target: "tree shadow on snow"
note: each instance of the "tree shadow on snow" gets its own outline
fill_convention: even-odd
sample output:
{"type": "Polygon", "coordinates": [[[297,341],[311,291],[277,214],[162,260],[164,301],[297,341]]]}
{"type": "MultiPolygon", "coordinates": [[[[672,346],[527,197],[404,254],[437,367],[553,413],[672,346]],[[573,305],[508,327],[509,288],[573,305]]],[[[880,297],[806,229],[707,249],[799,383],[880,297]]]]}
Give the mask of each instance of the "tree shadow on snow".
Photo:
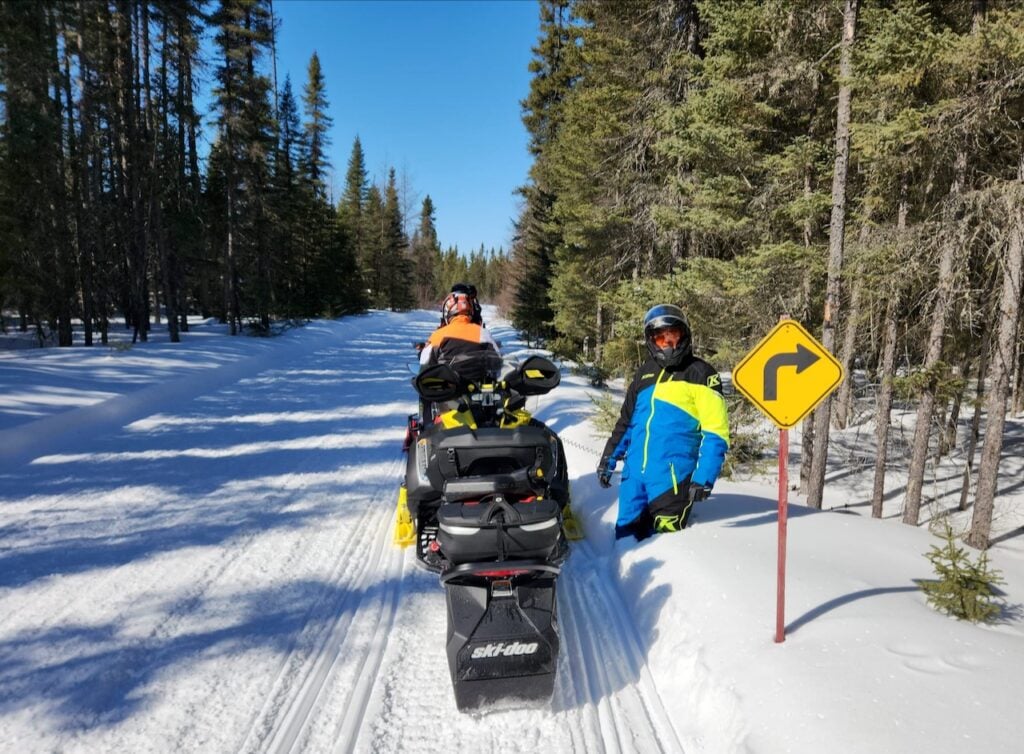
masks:
{"type": "MultiPolygon", "coordinates": [[[[365,601],[387,599],[396,589],[408,593],[424,588],[425,581],[397,579],[377,582],[365,589],[350,590],[343,585],[316,580],[301,580],[218,599],[179,595],[158,606],[137,607],[112,622],[95,625],[68,623],[39,630],[26,630],[0,643],[0,717],[32,711],[34,719],[49,721],[56,731],[86,732],[111,727],[145,711],[160,692],[153,689],[179,673],[202,673],[200,665],[240,661],[247,653],[260,656],[267,667],[278,667],[281,661],[264,659],[268,649],[284,658],[294,651],[310,656],[315,654],[338,622],[356,613],[365,601]],[[132,628],[142,622],[154,625],[151,633],[143,637],[132,634],[132,628]]],[[[273,673],[261,673],[245,680],[265,685],[255,698],[269,698],[275,678],[273,673]]],[[[342,653],[359,654],[364,637],[342,647],[342,653]]],[[[196,717],[201,718],[204,700],[195,697],[196,717]]],[[[218,694],[224,691],[216,684],[202,686],[218,694]]],[[[200,725],[216,724],[216,720],[198,721],[200,725]]]]}
{"type": "Polygon", "coordinates": [[[46,578],[120,566],[190,547],[216,547],[234,538],[313,525],[330,517],[340,519],[363,512],[366,505],[386,496],[390,505],[403,469],[400,450],[408,412],[415,409],[415,396],[405,377],[394,383],[370,383],[388,369],[382,354],[377,367],[353,368],[352,349],[392,353],[396,345],[367,342],[320,350],[317,355],[262,372],[231,387],[134,422],[116,433],[89,438],[69,451],[41,458],[0,475],[0,499],[9,511],[0,529],[0,587],[15,588],[46,578]],[[303,381],[344,371],[344,385],[334,388],[318,388],[303,381]],[[361,374],[368,380],[364,387],[350,381],[361,374]]]}
{"type": "MultiPolygon", "coordinates": [[[[778,520],[778,506],[776,502],[760,497],[731,493],[715,494],[706,501],[695,505],[691,520],[691,525],[721,521],[733,519],[726,525],[730,527],[743,528],[776,524],[778,520]]],[[[787,518],[796,518],[830,511],[821,511],[804,506],[789,503],[787,507],[787,518]]]]}

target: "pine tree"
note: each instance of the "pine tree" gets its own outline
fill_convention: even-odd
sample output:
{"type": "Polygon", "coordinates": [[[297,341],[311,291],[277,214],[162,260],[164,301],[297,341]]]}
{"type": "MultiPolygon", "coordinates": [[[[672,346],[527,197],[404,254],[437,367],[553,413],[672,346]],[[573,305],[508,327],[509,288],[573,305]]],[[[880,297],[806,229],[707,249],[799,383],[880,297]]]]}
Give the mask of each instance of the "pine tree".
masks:
{"type": "Polygon", "coordinates": [[[316,279],[312,273],[314,250],[310,241],[310,229],[307,225],[309,205],[312,199],[307,178],[302,171],[301,162],[304,151],[304,135],[290,78],[287,74],[278,101],[278,141],[273,164],[273,213],[275,220],[274,237],[277,251],[273,258],[273,278],[277,284],[277,300],[281,313],[286,316],[315,316],[319,311],[312,291],[316,279]]]}
{"type": "Polygon", "coordinates": [[[935,581],[921,581],[920,585],[929,603],[939,610],[958,619],[973,622],[990,622],[1001,614],[1001,608],[996,598],[996,587],[1004,582],[999,571],[991,567],[985,552],[981,553],[977,562],[972,562],[964,550],[956,544],[956,537],[947,518],[942,520],[943,532],[943,545],[932,545],[927,556],[939,578],[935,581]]]}
{"type": "Polygon", "coordinates": [[[387,262],[387,223],[385,213],[384,199],[377,184],[371,184],[366,193],[366,199],[361,211],[360,233],[362,258],[361,267],[369,304],[375,308],[387,308],[389,304],[389,294],[387,262]]]}
{"type": "Polygon", "coordinates": [[[6,3],[0,7],[0,53],[3,82],[5,169],[4,174],[8,238],[17,250],[11,264],[17,280],[12,286],[17,308],[34,321],[40,342],[48,335],[44,325],[57,332],[59,345],[71,346],[72,290],[67,289],[71,264],[68,231],[63,210],[66,203],[62,141],[63,114],[59,96],[51,96],[51,81],[60,89],[53,76],[59,65],[57,57],[57,5],[53,3],[32,4],[6,3]]]}
{"type": "Polygon", "coordinates": [[[395,171],[392,167],[389,171],[388,181],[385,191],[382,225],[383,267],[381,278],[386,281],[387,301],[388,307],[394,311],[410,309],[413,303],[412,276],[413,272],[412,261],[408,253],[408,241],[403,230],[404,226],[398,195],[395,171]]]}
{"type": "Polygon", "coordinates": [[[551,306],[549,281],[553,274],[555,249],[562,240],[553,222],[552,209],[555,198],[546,169],[545,152],[558,133],[562,105],[579,73],[575,42],[577,33],[573,25],[570,2],[566,0],[544,0],[540,5],[540,34],[529,68],[532,74],[529,96],[522,102],[524,124],[530,135],[529,149],[536,159],[531,171],[531,183],[519,190],[526,201],[516,227],[517,231],[512,253],[515,290],[511,312],[513,323],[529,337],[545,337],[553,334],[554,313],[551,306]]]}
{"type": "Polygon", "coordinates": [[[367,208],[368,194],[368,181],[364,155],[359,137],[355,136],[346,172],[345,187],[338,205],[338,214],[342,229],[350,241],[351,247],[359,265],[364,290],[372,289],[373,270],[372,257],[367,241],[366,230],[367,223],[364,214],[367,208]]]}
{"type": "Polygon", "coordinates": [[[308,76],[303,93],[303,102],[306,119],[304,124],[306,143],[308,149],[306,171],[318,198],[327,197],[326,179],[330,164],[325,153],[330,145],[329,129],[333,121],[327,113],[328,105],[326,94],[326,86],[318,55],[314,52],[310,59],[307,72],[308,76]]]}
{"type": "Polygon", "coordinates": [[[268,245],[269,217],[267,204],[269,183],[268,158],[274,147],[269,79],[258,71],[257,63],[269,47],[272,33],[266,0],[224,0],[212,18],[219,29],[215,39],[221,56],[217,73],[218,122],[224,145],[226,212],[224,251],[225,307],[232,334],[239,332],[244,315],[255,315],[264,329],[268,328],[271,304],[270,251],[268,245]]]}
{"type": "MultiPolygon", "coordinates": [[[[832,184],[832,209],[830,221],[827,279],[821,343],[829,351],[835,348],[837,326],[839,321],[841,283],[844,263],[847,189],[850,135],[849,129],[852,107],[852,89],[851,85],[853,49],[856,37],[856,27],[860,0],[845,0],[841,45],[839,74],[841,79],[837,106],[834,172],[832,184]]],[[[822,507],[831,415],[831,397],[827,396],[814,412],[814,446],[807,497],[808,506],[816,508],[822,507]]]]}
{"type": "Polygon", "coordinates": [[[414,233],[411,244],[413,292],[416,306],[427,308],[435,305],[441,292],[437,277],[436,267],[440,257],[440,251],[435,224],[435,207],[429,195],[424,198],[421,208],[418,225],[414,233]]]}

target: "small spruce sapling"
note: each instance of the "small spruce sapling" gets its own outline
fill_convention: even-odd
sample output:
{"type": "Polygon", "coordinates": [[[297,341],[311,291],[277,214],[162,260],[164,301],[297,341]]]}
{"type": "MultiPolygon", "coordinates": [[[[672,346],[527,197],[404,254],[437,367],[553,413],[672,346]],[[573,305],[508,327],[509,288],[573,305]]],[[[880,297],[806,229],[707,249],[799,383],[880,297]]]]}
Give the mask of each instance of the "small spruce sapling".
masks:
{"type": "Polygon", "coordinates": [[[997,599],[996,585],[1005,583],[1000,572],[989,565],[987,553],[982,552],[977,562],[972,562],[963,548],[958,545],[950,521],[943,519],[942,545],[932,545],[930,552],[926,554],[939,578],[935,580],[921,581],[920,585],[929,603],[939,610],[962,620],[967,620],[975,623],[992,621],[1001,613],[1001,607],[997,599]]]}

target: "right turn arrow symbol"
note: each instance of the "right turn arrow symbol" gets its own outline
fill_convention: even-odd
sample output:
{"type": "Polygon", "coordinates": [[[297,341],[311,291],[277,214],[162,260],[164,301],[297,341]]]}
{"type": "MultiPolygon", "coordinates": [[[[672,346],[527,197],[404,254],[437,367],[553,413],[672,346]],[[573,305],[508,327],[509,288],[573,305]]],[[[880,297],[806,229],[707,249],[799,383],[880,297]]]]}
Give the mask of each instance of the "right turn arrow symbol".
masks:
{"type": "Polygon", "coordinates": [[[802,345],[797,344],[795,353],[779,353],[769,358],[764,367],[763,392],[763,401],[777,400],[778,370],[783,367],[790,366],[796,366],[796,374],[800,373],[820,359],[820,356],[814,353],[802,345]]]}

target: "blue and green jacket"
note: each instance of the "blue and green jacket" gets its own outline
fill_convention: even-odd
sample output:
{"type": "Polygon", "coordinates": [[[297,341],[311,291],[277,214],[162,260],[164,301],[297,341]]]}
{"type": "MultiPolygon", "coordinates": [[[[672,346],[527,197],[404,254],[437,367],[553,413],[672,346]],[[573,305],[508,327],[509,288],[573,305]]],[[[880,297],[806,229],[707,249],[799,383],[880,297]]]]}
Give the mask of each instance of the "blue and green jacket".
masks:
{"type": "Polygon", "coordinates": [[[729,443],[728,417],[719,375],[709,364],[690,354],[678,366],[663,368],[651,357],[638,370],[627,391],[618,422],[606,445],[603,458],[617,461],[624,458],[623,479],[640,477],[650,501],[672,488],[677,492],[687,480],[706,486],[712,486],[719,475],[729,443]]]}

